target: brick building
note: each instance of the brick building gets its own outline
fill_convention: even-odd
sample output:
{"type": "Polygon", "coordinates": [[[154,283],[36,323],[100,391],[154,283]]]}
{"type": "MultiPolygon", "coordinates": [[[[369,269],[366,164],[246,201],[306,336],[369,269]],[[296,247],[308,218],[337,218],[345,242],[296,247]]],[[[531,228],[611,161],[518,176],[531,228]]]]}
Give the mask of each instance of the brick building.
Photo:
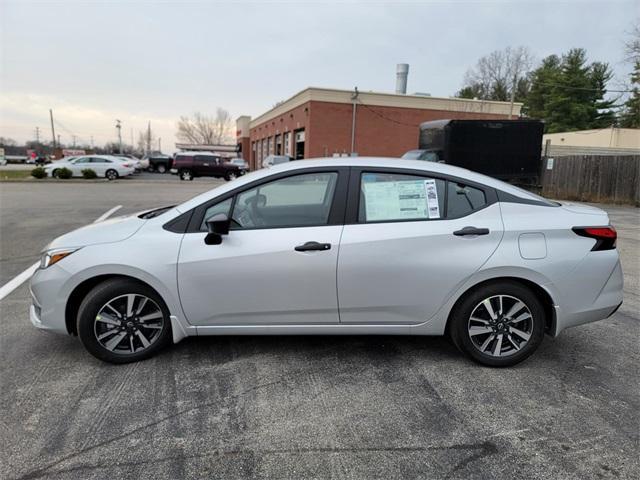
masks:
{"type": "MultiPolygon", "coordinates": [[[[352,91],[309,87],[256,118],[242,116],[237,119],[237,143],[243,157],[249,162],[252,169],[260,168],[263,159],[269,154],[288,155],[296,159],[355,154],[361,156],[399,156],[418,146],[419,124],[426,121],[441,119],[507,119],[511,109],[509,102],[504,102],[385,93],[352,91]]],[[[515,102],[512,113],[516,119],[520,114],[521,104],[515,102]]]]}

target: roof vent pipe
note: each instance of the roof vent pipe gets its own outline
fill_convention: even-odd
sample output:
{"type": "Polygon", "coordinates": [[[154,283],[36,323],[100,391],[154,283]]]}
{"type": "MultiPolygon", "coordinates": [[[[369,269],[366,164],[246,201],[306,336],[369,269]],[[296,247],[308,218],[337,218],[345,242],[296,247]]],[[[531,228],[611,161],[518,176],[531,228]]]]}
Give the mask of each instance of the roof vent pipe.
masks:
{"type": "Polygon", "coordinates": [[[402,63],[398,65],[397,63],[396,94],[406,94],[407,88],[407,81],[409,69],[409,64],[402,63]]]}

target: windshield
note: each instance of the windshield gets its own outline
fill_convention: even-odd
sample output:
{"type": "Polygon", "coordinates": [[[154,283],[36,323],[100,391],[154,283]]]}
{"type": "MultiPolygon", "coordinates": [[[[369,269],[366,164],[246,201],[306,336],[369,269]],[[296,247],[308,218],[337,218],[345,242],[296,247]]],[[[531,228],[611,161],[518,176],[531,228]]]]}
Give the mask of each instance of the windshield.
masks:
{"type": "Polygon", "coordinates": [[[172,206],[167,206],[158,208],[144,213],[138,216],[140,217],[137,218],[145,219],[149,219],[157,217],[163,214],[174,207],[176,205],[170,205],[172,206]]]}

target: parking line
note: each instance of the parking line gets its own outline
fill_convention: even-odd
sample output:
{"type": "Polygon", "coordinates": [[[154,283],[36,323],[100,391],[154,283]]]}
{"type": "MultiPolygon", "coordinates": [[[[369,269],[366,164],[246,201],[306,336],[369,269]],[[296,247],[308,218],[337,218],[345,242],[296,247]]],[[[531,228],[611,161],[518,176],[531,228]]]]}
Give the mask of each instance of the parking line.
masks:
{"type": "MultiPolygon", "coordinates": [[[[39,266],[40,262],[37,262],[15,277],[0,288],[0,300],[4,299],[8,295],[30,278],[39,266]]],[[[107,219],[111,215],[122,207],[122,204],[109,210],[95,220],[93,223],[97,223],[107,219]]]]}
{"type": "Polygon", "coordinates": [[[97,223],[102,221],[106,219],[118,210],[122,208],[122,205],[118,205],[109,210],[95,220],[93,223],[97,223]]]}

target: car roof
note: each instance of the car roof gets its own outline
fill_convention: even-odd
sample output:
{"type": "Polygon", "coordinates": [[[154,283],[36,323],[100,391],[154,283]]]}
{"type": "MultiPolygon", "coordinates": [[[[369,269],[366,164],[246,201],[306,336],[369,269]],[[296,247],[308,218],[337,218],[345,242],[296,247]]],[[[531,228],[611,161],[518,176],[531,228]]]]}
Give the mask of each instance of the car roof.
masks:
{"type": "Polygon", "coordinates": [[[176,207],[179,211],[184,212],[214,197],[235,189],[241,186],[277,173],[300,170],[317,167],[342,167],[401,168],[428,173],[439,174],[464,179],[498,189],[518,197],[530,200],[540,200],[539,196],[499,180],[482,174],[458,167],[441,163],[388,157],[327,157],[307,160],[296,160],[274,165],[270,168],[263,168],[242,176],[234,181],[226,183],[214,189],[197,196],[186,202],[176,207]]]}
{"type": "Polygon", "coordinates": [[[201,155],[216,156],[220,156],[220,154],[215,153],[208,151],[184,151],[182,152],[178,152],[177,151],[176,156],[181,155],[201,155]]]}

